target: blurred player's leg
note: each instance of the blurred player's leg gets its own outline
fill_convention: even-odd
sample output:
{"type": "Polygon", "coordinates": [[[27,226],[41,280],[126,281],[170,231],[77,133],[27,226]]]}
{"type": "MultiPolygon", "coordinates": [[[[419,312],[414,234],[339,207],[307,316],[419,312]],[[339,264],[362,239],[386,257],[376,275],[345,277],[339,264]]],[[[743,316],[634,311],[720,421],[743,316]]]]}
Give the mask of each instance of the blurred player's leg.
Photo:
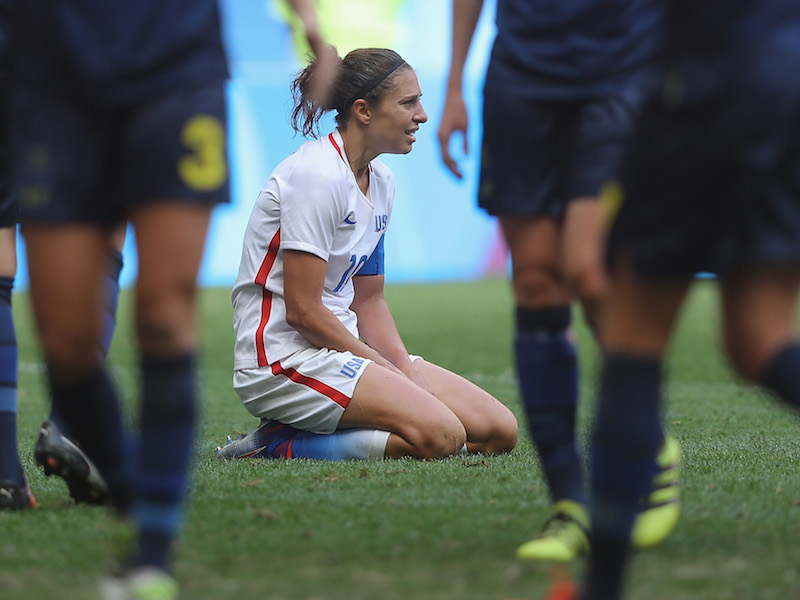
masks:
{"type": "Polygon", "coordinates": [[[48,227],[30,225],[23,228],[28,249],[31,286],[31,297],[48,367],[48,378],[54,409],[62,418],[72,437],[96,466],[108,486],[112,505],[120,512],[127,512],[129,497],[129,474],[124,453],[125,443],[121,412],[116,390],[97,352],[101,332],[102,283],[107,236],[100,229],[81,226],[48,227]]]}
{"type": "Polygon", "coordinates": [[[734,365],[741,374],[766,386],[793,408],[800,409],[800,379],[796,376],[800,368],[800,349],[795,332],[795,314],[800,276],[798,269],[792,266],[781,267],[762,265],[757,267],[745,269],[722,280],[722,298],[724,314],[724,336],[726,349],[734,365]]]}
{"type": "MultiPolygon", "coordinates": [[[[46,422],[41,425],[34,451],[35,459],[44,469],[46,475],[56,474],[64,479],[68,487],[70,495],[76,503],[103,504],[107,501],[107,485],[94,464],[82,450],[70,440],[62,420],[53,408],[46,422]]],[[[115,230],[111,247],[109,249],[109,259],[104,279],[105,299],[100,353],[103,357],[107,355],[116,325],[116,314],[120,290],[119,277],[123,264],[121,249],[124,242],[126,225],[124,224],[115,230]]]]}
{"type": "MultiPolygon", "coordinates": [[[[566,280],[583,307],[585,317],[598,337],[597,326],[608,284],[603,263],[603,252],[598,250],[604,246],[606,224],[601,221],[613,215],[602,213],[610,208],[595,198],[580,198],[570,202],[564,222],[563,247],[564,270],[566,280]]],[[[678,522],[680,511],[679,465],[681,456],[679,443],[674,437],[664,436],[657,458],[655,474],[648,494],[641,501],[641,511],[635,521],[631,536],[631,544],[638,549],[652,548],[660,544],[672,533],[678,522]]]]}
{"type": "Polygon", "coordinates": [[[2,254],[0,273],[10,273],[6,275],[0,275],[0,509],[23,509],[35,506],[35,500],[28,487],[18,452],[17,443],[17,382],[18,350],[11,304],[12,291],[16,266],[15,254],[16,226],[0,228],[0,254],[2,254]]]}
{"type": "Polygon", "coordinates": [[[195,324],[196,281],[204,246],[211,208],[205,205],[199,206],[176,203],[147,206],[139,209],[130,216],[136,232],[139,257],[139,276],[136,289],[136,326],[141,352],[142,389],[138,481],[133,514],[138,529],[137,552],[130,565],[134,576],[141,568],[154,568],[167,574],[170,570],[172,545],[181,527],[194,448],[195,431],[199,410],[197,394],[195,347],[197,343],[195,324]]]}
{"type": "Polygon", "coordinates": [[[661,357],[668,341],[672,326],[688,286],[685,282],[648,284],[636,280],[626,264],[612,272],[612,291],[603,320],[605,358],[590,459],[591,479],[592,554],[589,559],[585,588],[592,593],[585,598],[598,599],[619,597],[625,570],[629,558],[631,533],[641,500],[648,492],[654,477],[654,465],[662,440],[661,417],[661,357]]]}
{"type": "Polygon", "coordinates": [[[592,197],[576,198],[569,203],[564,220],[562,242],[562,256],[564,276],[567,286],[580,302],[586,319],[597,336],[597,323],[602,300],[607,292],[607,282],[604,264],[604,226],[601,222],[602,208],[599,199],[592,197]]]}
{"type": "Polygon", "coordinates": [[[568,334],[571,318],[570,298],[560,280],[558,262],[559,235],[557,223],[551,219],[501,219],[512,257],[513,282],[516,306],[515,357],[521,397],[531,438],[537,451],[553,504],[553,513],[546,523],[541,535],[520,547],[518,557],[532,560],[570,560],[587,551],[585,504],[582,463],[576,440],[576,418],[578,399],[578,365],[574,345],[568,334]]]}

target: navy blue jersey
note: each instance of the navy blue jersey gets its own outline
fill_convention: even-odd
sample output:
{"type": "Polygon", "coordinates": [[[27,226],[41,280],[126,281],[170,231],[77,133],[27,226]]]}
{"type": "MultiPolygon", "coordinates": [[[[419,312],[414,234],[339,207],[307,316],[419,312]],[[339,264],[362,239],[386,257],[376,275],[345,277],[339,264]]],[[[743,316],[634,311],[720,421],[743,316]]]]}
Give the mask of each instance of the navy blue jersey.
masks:
{"type": "Polygon", "coordinates": [[[690,277],[700,270],[726,275],[750,263],[800,264],[800,40],[800,3],[795,0],[672,0],[664,55],[664,85],[646,104],[621,179],[624,200],[611,232],[609,257],[613,260],[617,252],[626,252],[642,275],[690,277]]]}
{"type": "Polygon", "coordinates": [[[668,14],[662,65],[667,71],[664,90],[674,102],[697,103],[720,99],[738,92],[737,88],[760,88],[763,94],[775,93],[787,97],[800,87],[797,58],[800,53],[800,3],[796,0],[729,0],[672,0],[668,14]]]}
{"type": "Polygon", "coordinates": [[[87,96],[97,101],[134,101],[172,89],[227,78],[227,64],[222,44],[217,0],[139,0],[122,2],[113,0],[15,0],[11,19],[13,51],[10,58],[14,81],[27,87],[42,88],[87,96]]]}
{"type": "Polygon", "coordinates": [[[581,98],[609,91],[628,78],[637,77],[651,62],[660,45],[664,0],[497,0],[497,33],[492,52],[493,70],[508,84],[523,94],[546,99],[581,98]]]}
{"type": "Polygon", "coordinates": [[[7,53],[6,53],[9,36],[9,20],[10,0],[0,0],[0,73],[5,73],[5,61],[7,57],[7,53]]]}
{"type": "MultiPolygon", "coordinates": [[[[794,0],[722,0],[670,0],[667,17],[668,29],[667,41],[670,51],[685,54],[705,54],[711,52],[726,52],[737,47],[758,43],[766,39],[775,37],[776,32],[787,27],[797,28],[800,4],[794,0]]],[[[795,38],[785,40],[796,48],[800,46],[800,39],[795,38]]]]}

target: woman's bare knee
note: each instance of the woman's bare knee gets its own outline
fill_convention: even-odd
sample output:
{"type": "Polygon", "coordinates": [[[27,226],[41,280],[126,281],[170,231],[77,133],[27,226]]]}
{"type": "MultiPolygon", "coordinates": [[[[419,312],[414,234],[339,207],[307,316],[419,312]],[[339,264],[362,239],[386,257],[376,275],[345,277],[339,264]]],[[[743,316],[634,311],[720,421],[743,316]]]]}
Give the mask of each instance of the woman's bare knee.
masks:
{"type": "Polygon", "coordinates": [[[190,351],[196,345],[195,304],[195,295],[193,287],[172,293],[150,294],[139,294],[137,298],[136,319],[136,328],[139,344],[145,352],[159,354],[175,354],[190,351]]]}
{"type": "Polygon", "coordinates": [[[398,427],[398,432],[390,438],[386,451],[387,457],[403,457],[407,456],[425,460],[439,459],[454,455],[462,449],[467,439],[466,431],[461,423],[457,419],[453,422],[441,422],[420,427],[398,427]]]}
{"type": "Polygon", "coordinates": [[[516,446],[518,439],[518,423],[512,412],[503,406],[504,411],[499,411],[489,419],[485,420],[485,426],[477,431],[471,430],[468,436],[467,447],[470,452],[492,454],[502,454],[511,452],[516,446]]]}

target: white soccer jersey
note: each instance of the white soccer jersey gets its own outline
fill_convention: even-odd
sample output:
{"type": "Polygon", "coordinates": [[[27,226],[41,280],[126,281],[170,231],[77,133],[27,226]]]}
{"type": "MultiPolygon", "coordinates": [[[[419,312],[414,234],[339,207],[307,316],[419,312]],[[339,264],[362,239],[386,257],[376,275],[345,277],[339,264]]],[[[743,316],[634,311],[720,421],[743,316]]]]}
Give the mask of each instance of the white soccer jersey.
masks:
{"type": "Polygon", "coordinates": [[[385,231],[391,214],[395,192],[393,174],[383,163],[374,159],[370,165],[369,198],[361,192],[345,155],[341,136],[337,130],[324,138],[307,142],[278,165],[257,198],[246,229],[240,267],[233,291],[235,342],[234,370],[270,365],[301,349],[313,347],[301,334],[287,324],[283,284],[283,251],[288,249],[309,252],[326,260],[327,264],[322,301],[357,338],[357,318],[350,308],[354,295],[352,279],[372,254],[385,231]]]}

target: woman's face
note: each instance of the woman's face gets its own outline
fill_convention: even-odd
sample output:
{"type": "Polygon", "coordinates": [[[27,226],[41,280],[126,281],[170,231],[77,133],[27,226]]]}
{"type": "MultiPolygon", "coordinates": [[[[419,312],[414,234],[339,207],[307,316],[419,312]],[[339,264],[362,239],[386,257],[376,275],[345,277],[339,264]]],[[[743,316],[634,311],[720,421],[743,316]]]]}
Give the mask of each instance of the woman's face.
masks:
{"type": "Polygon", "coordinates": [[[378,106],[372,108],[372,118],[369,123],[368,134],[370,146],[377,153],[405,154],[411,151],[413,143],[416,139],[415,134],[420,124],[426,122],[428,118],[420,100],[422,93],[414,69],[404,67],[398,71],[392,82],[392,86],[378,106]]]}

